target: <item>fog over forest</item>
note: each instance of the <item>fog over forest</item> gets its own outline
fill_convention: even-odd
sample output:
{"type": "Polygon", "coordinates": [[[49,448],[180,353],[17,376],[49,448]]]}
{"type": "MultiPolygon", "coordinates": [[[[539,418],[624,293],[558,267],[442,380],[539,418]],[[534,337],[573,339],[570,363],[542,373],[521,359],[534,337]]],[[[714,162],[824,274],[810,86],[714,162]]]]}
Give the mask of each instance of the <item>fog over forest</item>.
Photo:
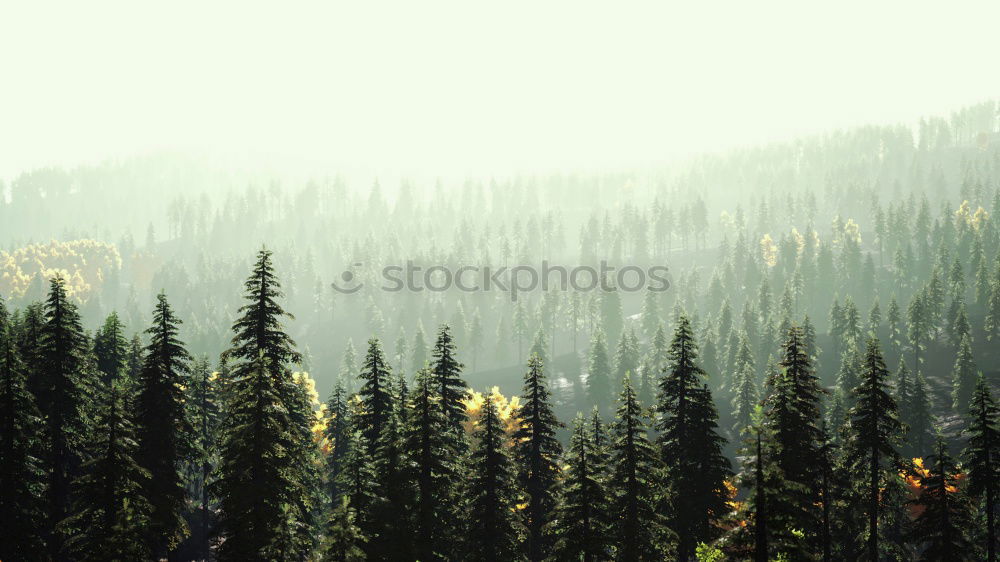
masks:
{"type": "Polygon", "coordinates": [[[0,28],[0,59],[16,87],[2,88],[0,139],[0,508],[2,560],[681,560],[995,560],[1000,437],[1000,112],[995,7],[972,5],[944,13],[905,5],[850,6],[809,17],[796,5],[713,10],[632,4],[628,6],[398,7],[390,19],[371,7],[301,6],[270,10],[232,5],[167,9],[103,3],[96,9],[70,6],[47,28],[43,7],[14,7],[0,28]],[[41,43],[30,57],[8,54],[33,39],[41,43]]]}

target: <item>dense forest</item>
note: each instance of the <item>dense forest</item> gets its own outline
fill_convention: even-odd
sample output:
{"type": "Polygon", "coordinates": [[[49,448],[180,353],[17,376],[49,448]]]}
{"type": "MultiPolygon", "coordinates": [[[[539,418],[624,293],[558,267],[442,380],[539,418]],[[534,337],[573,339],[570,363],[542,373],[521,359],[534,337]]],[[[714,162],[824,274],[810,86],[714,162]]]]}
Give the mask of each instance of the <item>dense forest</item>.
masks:
{"type": "Polygon", "coordinates": [[[341,177],[298,179],[220,172],[203,160],[162,156],[25,172],[0,188],[0,521],[0,560],[700,560],[996,560],[1000,440],[1000,350],[1000,105],[988,102],[911,126],[874,126],[697,158],[656,173],[532,176],[359,186],[341,177]],[[379,277],[388,265],[538,267],[544,262],[570,266],[669,267],[670,287],[664,291],[603,285],[591,290],[382,290],[379,277]],[[358,291],[337,290],[342,278],[358,281],[358,291]]]}

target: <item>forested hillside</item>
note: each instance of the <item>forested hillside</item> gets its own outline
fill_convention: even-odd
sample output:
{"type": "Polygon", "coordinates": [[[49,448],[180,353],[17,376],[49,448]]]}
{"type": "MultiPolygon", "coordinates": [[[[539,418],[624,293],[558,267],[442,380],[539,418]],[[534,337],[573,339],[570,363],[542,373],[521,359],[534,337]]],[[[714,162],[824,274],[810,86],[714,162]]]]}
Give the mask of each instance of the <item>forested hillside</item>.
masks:
{"type": "Polygon", "coordinates": [[[9,526],[0,543],[1,560],[911,560],[995,560],[1000,408],[993,397],[1000,387],[1000,106],[991,101],[909,127],[875,126],[702,157],[657,172],[476,178],[453,182],[354,185],[341,176],[308,180],[219,172],[206,162],[163,156],[74,168],[25,171],[0,192],[0,519],[9,526]],[[669,268],[670,287],[524,290],[383,289],[385,267],[508,268],[499,278],[511,285],[513,266],[543,269],[543,265],[669,268]]]}

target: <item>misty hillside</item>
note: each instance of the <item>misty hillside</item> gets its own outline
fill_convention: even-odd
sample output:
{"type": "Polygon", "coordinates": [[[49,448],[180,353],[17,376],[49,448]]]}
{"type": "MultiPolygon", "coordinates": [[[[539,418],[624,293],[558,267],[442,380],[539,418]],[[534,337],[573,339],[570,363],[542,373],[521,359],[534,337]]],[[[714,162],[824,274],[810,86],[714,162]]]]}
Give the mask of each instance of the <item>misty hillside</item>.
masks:
{"type": "MultiPolygon", "coordinates": [[[[386,184],[337,176],[307,179],[223,169],[206,159],[167,154],[74,167],[26,170],[0,189],[0,370],[14,385],[0,393],[0,411],[6,411],[3,489],[14,482],[24,495],[1,503],[32,512],[18,524],[38,555],[10,559],[92,560],[94,548],[113,548],[122,559],[333,560],[682,560],[755,559],[764,536],[783,560],[862,559],[878,547],[877,559],[947,559],[911,533],[951,524],[928,519],[942,508],[963,521],[967,542],[947,551],[980,560],[982,476],[997,475],[993,456],[977,466],[975,452],[1000,445],[968,441],[971,410],[998,417],[987,399],[1000,383],[1000,106],[991,101],[908,125],[870,126],[692,158],[654,171],[506,176],[386,184]],[[586,289],[524,282],[547,267],[600,272],[586,289]],[[883,506],[882,546],[865,534],[869,505],[883,506]],[[464,289],[456,273],[464,266],[480,284],[487,269],[502,287],[464,289]],[[387,288],[387,273],[417,266],[414,284],[387,288]],[[670,286],[653,285],[658,267],[670,286]],[[973,456],[948,465],[969,446],[973,456]]],[[[975,431],[1000,439],[994,420],[975,431]]]]}

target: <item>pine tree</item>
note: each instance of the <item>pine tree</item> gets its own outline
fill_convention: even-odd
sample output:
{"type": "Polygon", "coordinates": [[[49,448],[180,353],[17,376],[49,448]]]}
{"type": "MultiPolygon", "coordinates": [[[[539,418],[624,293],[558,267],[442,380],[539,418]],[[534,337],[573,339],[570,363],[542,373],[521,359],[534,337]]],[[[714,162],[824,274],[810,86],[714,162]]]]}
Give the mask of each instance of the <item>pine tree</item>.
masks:
{"type": "Polygon", "coordinates": [[[655,337],[656,332],[661,326],[659,299],[657,293],[651,290],[647,289],[643,296],[642,315],[641,323],[643,332],[648,341],[652,341],[655,337]]]}
{"type": "Polygon", "coordinates": [[[427,366],[428,357],[428,353],[425,334],[422,324],[418,324],[417,332],[414,337],[414,341],[411,356],[411,370],[415,373],[427,366]]]}
{"type": "Polygon", "coordinates": [[[45,448],[48,454],[45,463],[47,474],[47,503],[46,507],[49,553],[51,558],[59,559],[66,536],[57,526],[70,512],[70,486],[73,479],[78,475],[85,445],[88,438],[86,417],[91,405],[93,387],[88,384],[88,375],[85,371],[86,340],[75,305],[69,301],[63,277],[57,276],[50,281],[50,291],[44,307],[45,319],[40,339],[42,369],[40,375],[40,388],[35,397],[44,397],[39,404],[45,423],[45,448]]]}
{"type": "Polygon", "coordinates": [[[639,355],[638,341],[633,330],[623,331],[616,350],[615,357],[615,380],[622,380],[627,373],[636,376],[638,371],[638,353],[639,355]]]}
{"type": "Polygon", "coordinates": [[[859,509],[867,518],[866,556],[870,560],[878,560],[880,555],[879,544],[879,527],[880,517],[887,508],[880,492],[891,480],[895,479],[900,460],[896,447],[903,428],[899,420],[896,402],[889,393],[888,373],[883,360],[878,340],[872,336],[868,341],[861,382],[854,392],[857,402],[850,412],[849,436],[845,446],[845,457],[851,474],[857,486],[860,498],[859,509]]]}
{"type": "Polygon", "coordinates": [[[920,353],[926,344],[926,340],[930,329],[930,323],[929,319],[930,311],[928,301],[926,294],[922,292],[913,297],[907,309],[907,337],[913,349],[915,369],[919,370],[921,362],[920,353]]]}
{"type": "Polygon", "coordinates": [[[342,497],[336,502],[327,527],[327,543],[325,547],[325,560],[332,562],[362,562],[366,559],[362,546],[367,542],[360,529],[356,524],[356,511],[351,507],[348,497],[342,497]]]}
{"type": "Polygon", "coordinates": [[[612,511],[616,516],[613,522],[611,539],[616,551],[615,559],[623,562],[663,560],[666,554],[666,545],[671,534],[667,529],[665,522],[656,505],[659,492],[656,488],[657,477],[661,471],[660,464],[652,445],[647,438],[647,422],[628,378],[623,381],[616,420],[612,427],[611,460],[612,470],[609,490],[611,495],[612,511]]]}
{"type": "Polygon", "coordinates": [[[852,394],[853,389],[858,385],[860,379],[861,361],[860,353],[854,342],[849,342],[845,345],[841,358],[841,363],[836,378],[837,384],[837,388],[845,398],[845,403],[848,408],[853,407],[854,403],[854,398],[852,394]]]}
{"type": "Polygon", "coordinates": [[[224,540],[217,555],[223,560],[248,560],[297,558],[305,556],[313,545],[311,518],[313,498],[309,487],[311,460],[305,453],[312,442],[311,423],[296,422],[313,417],[302,411],[301,389],[293,379],[289,364],[301,360],[292,340],[282,329],[281,318],[292,318],[276,302],[282,295],[271,261],[271,253],[263,249],[245,286],[247,303],[240,309],[241,316],[234,322],[232,347],[224,356],[235,362],[232,369],[231,396],[222,432],[221,460],[213,490],[219,501],[220,518],[218,529],[224,540]]]}
{"type": "Polygon", "coordinates": [[[192,429],[186,415],[184,390],[189,384],[189,355],[177,337],[180,320],[175,317],[164,294],[159,293],[153,315],[153,324],[147,331],[150,343],[145,349],[143,365],[139,377],[139,393],[136,405],[136,430],[139,446],[137,461],[151,477],[143,483],[142,493],[152,507],[146,537],[148,549],[160,558],[175,548],[189,531],[183,517],[185,494],[180,468],[182,460],[190,452],[192,429]]]}
{"type": "Polygon", "coordinates": [[[368,447],[368,443],[359,429],[351,428],[347,433],[344,446],[345,450],[340,472],[337,476],[338,486],[342,493],[341,498],[337,498],[332,505],[338,505],[341,499],[347,500],[354,513],[354,522],[361,531],[362,536],[371,539],[364,531],[372,527],[371,508],[376,498],[377,476],[372,454],[368,447]]]}
{"type": "Polygon", "coordinates": [[[598,294],[601,325],[607,337],[607,341],[612,342],[617,342],[624,326],[624,319],[622,307],[621,297],[617,289],[610,284],[606,278],[601,284],[601,290],[598,294]]]}
{"type": "Polygon", "coordinates": [[[413,390],[410,394],[410,408],[404,448],[411,457],[412,480],[416,483],[417,494],[414,527],[414,544],[416,559],[430,561],[447,559],[451,549],[455,548],[456,537],[453,501],[457,493],[456,487],[457,461],[451,454],[454,446],[448,436],[450,424],[440,405],[439,387],[429,367],[418,371],[413,390]]]}
{"type": "Polygon", "coordinates": [[[327,422],[324,435],[328,443],[329,449],[326,464],[326,474],[328,485],[328,493],[332,505],[338,505],[341,494],[338,480],[343,460],[347,452],[347,447],[351,425],[348,414],[348,395],[343,385],[343,381],[339,378],[327,402],[327,422]]]}
{"type": "Polygon", "coordinates": [[[189,420],[193,431],[192,452],[188,461],[188,470],[189,492],[196,504],[196,508],[198,527],[192,530],[192,540],[196,541],[198,555],[207,560],[210,552],[210,536],[214,507],[210,502],[209,485],[214,470],[218,463],[218,431],[221,421],[221,409],[223,398],[223,391],[219,374],[211,369],[208,357],[204,356],[194,361],[190,380],[190,387],[186,395],[186,402],[189,420]]]}
{"type": "Polygon", "coordinates": [[[904,359],[900,359],[896,374],[894,388],[894,398],[899,406],[903,422],[909,424],[906,415],[909,410],[912,399],[914,382],[904,359]]]}
{"type": "Polygon", "coordinates": [[[141,338],[139,334],[135,334],[129,343],[127,355],[125,373],[130,385],[134,383],[138,378],[142,365],[143,347],[141,338]]]}
{"type": "Polygon", "coordinates": [[[599,331],[595,334],[592,342],[588,360],[587,380],[586,380],[588,396],[592,405],[600,407],[609,403],[611,398],[611,367],[603,333],[599,331]]]}
{"type": "Polygon", "coordinates": [[[996,558],[997,537],[996,532],[996,520],[997,483],[1000,476],[1000,420],[1000,410],[984,378],[980,374],[971,402],[968,426],[965,430],[968,439],[966,448],[963,452],[969,483],[967,489],[970,495],[981,500],[986,516],[986,550],[988,562],[994,562],[996,558]]]}
{"type": "Polygon", "coordinates": [[[468,420],[463,400],[467,395],[467,386],[462,377],[463,365],[457,361],[454,345],[448,325],[441,325],[432,353],[432,370],[439,389],[438,393],[441,397],[441,406],[444,410],[453,431],[457,434],[462,434],[462,424],[468,420]]]}
{"type": "Polygon", "coordinates": [[[735,421],[732,430],[734,436],[738,436],[745,429],[750,426],[753,412],[760,401],[760,398],[755,379],[755,375],[748,364],[743,366],[736,376],[736,387],[734,396],[732,400],[733,414],[735,421]]]}
{"type": "Polygon", "coordinates": [[[935,448],[935,454],[929,457],[927,473],[920,478],[920,495],[910,502],[919,512],[908,535],[909,539],[921,546],[921,560],[958,562],[975,560],[972,544],[967,534],[973,525],[970,505],[957,480],[958,467],[948,450],[943,438],[939,436],[935,448]]]}
{"type": "Polygon", "coordinates": [[[121,384],[115,384],[110,389],[106,404],[100,410],[96,427],[95,457],[84,465],[84,475],[74,481],[75,496],[73,514],[59,525],[70,538],[66,541],[66,551],[74,560],[141,560],[150,558],[145,532],[151,507],[142,492],[142,483],[151,477],[137,462],[138,446],[135,440],[134,429],[126,413],[125,390],[121,384]]]}
{"type": "Polygon", "coordinates": [[[984,330],[986,334],[987,340],[991,341],[995,338],[1000,337],[1000,276],[994,279],[990,285],[989,297],[986,305],[987,313],[984,322],[984,330]]]}
{"type": "Polygon", "coordinates": [[[683,315],[679,320],[669,352],[670,360],[665,377],[661,382],[659,399],[656,407],[659,455],[667,468],[666,495],[672,510],[669,520],[670,527],[680,540],[677,550],[678,560],[687,560],[694,556],[695,548],[699,542],[712,542],[721,531],[713,524],[729,511],[725,481],[732,476],[730,464],[723,454],[724,439],[717,433],[717,414],[709,389],[704,383],[706,375],[696,362],[698,355],[689,320],[683,315]]]}
{"type": "Polygon", "coordinates": [[[42,343],[45,321],[45,312],[41,303],[32,303],[25,307],[19,322],[14,323],[11,317],[11,324],[17,324],[16,334],[12,334],[16,342],[16,351],[21,360],[27,376],[28,391],[36,398],[36,403],[44,421],[45,409],[42,404],[37,402],[38,398],[45,393],[45,366],[42,343]]]}
{"type": "Polygon", "coordinates": [[[33,395],[27,389],[27,371],[18,353],[4,303],[0,298],[0,521],[4,521],[4,530],[0,537],[0,560],[29,560],[45,558],[43,538],[40,533],[43,527],[44,475],[41,457],[43,453],[40,431],[42,420],[33,395]]]}
{"type": "Polygon", "coordinates": [[[522,404],[518,413],[519,425],[513,436],[515,441],[515,457],[519,470],[519,478],[527,499],[527,506],[525,510],[525,522],[527,529],[526,554],[531,561],[543,560],[548,554],[551,546],[551,537],[545,535],[545,529],[551,518],[555,504],[556,483],[559,473],[558,461],[562,453],[562,447],[556,436],[556,432],[561,425],[553,413],[550,394],[540,359],[533,355],[528,362],[528,370],[524,377],[522,404]]]}
{"type": "Polygon", "coordinates": [[[669,343],[662,325],[657,326],[647,357],[644,362],[638,391],[639,399],[645,403],[653,403],[659,375],[667,364],[669,343]]]}
{"type": "MultiPolygon", "coordinates": [[[[566,469],[560,482],[559,502],[554,519],[554,534],[553,558],[557,560],[594,562],[605,559],[609,550],[610,516],[605,479],[606,459],[598,449],[593,431],[581,413],[575,419],[569,449],[565,458],[566,469]]],[[[597,430],[603,432],[597,417],[597,430]]]]}
{"type": "Polygon", "coordinates": [[[363,382],[358,394],[363,406],[355,422],[357,428],[362,431],[362,435],[366,439],[369,450],[373,451],[377,448],[379,439],[392,409],[391,371],[385,359],[380,342],[377,338],[371,338],[368,342],[368,349],[359,375],[363,382]]]}
{"type": "Polygon", "coordinates": [[[368,510],[370,521],[368,536],[372,538],[366,546],[370,559],[390,561],[394,560],[403,561],[413,559],[411,540],[412,536],[411,515],[413,511],[416,491],[410,478],[409,456],[403,447],[403,424],[401,408],[394,408],[389,414],[373,454],[375,479],[374,497],[368,510]]]}
{"type": "Polygon", "coordinates": [[[909,445],[912,456],[922,456],[927,453],[932,445],[933,431],[935,421],[932,411],[931,397],[929,393],[928,385],[922,373],[918,372],[915,378],[908,411],[905,420],[907,429],[906,434],[906,440],[909,445]]]}
{"type": "Polygon", "coordinates": [[[350,337],[345,347],[341,361],[340,372],[339,370],[338,378],[341,382],[345,382],[349,383],[355,379],[358,375],[357,357],[353,341],[350,337]]]}
{"type": "Polygon", "coordinates": [[[468,488],[469,527],[466,537],[468,544],[463,558],[476,561],[503,561],[521,559],[520,544],[523,528],[517,506],[516,468],[507,450],[507,440],[492,396],[488,396],[486,400],[473,437],[477,445],[471,455],[468,488]]]}
{"type": "Polygon", "coordinates": [[[961,341],[952,375],[952,406],[955,411],[962,412],[968,411],[969,406],[976,380],[976,368],[973,358],[970,340],[966,335],[961,341]]]}
{"type": "Polygon", "coordinates": [[[767,534],[768,519],[766,507],[768,503],[764,472],[764,463],[761,432],[763,428],[758,424],[758,429],[755,433],[756,446],[754,464],[754,502],[755,508],[753,513],[754,531],[754,562],[767,562],[769,548],[767,534]]]}
{"type": "Polygon", "coordinates": [[[124,335],[124,326],[119,319],[117,313],[112,312],[107,318],[102,326],[94,336],[94,351],[97,362],[97,367],[102,376],[102,382],[108,386],[112,381],[122,375],[126,370],[128,358],[128,343],[124,335]]]}
{"type": "Polygon", "coordinates": [[[820,399],[824,392],[820,386],[804,344],[801,328],[792,326],[783,346],[779,369],[768,380],[769,395],[765,402],[765,422],[772,437],[765,442],[765,456],[777,467],[783,484],[774,486],[780,489],[780,494],[772,494],[771,504],[768,508],[771,520],[783,522],[774,531],[785,534],[775,537],[775,542],[792,544],[796,541],[787,535],[794,529],[810,534],[816,533],[821,518],[816,508],[819,471],[815,461],[819,456],[824,437],[821,427],[820,399]]]}

